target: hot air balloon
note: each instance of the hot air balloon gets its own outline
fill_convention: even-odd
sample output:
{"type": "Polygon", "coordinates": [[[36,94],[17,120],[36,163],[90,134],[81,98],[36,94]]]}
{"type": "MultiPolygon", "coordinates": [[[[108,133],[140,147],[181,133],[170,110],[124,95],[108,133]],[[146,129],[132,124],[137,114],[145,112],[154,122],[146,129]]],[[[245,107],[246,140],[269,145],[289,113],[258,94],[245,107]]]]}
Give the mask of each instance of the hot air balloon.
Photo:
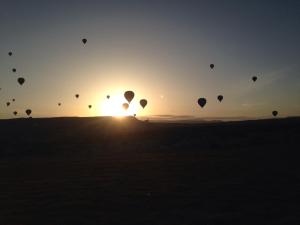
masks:
{"type": "Polygon", "coordinates": [[[15,99],[12,99],[13,102],[15,102],[15,99]]]}
{"type": "Polygon", "coordinates": [[[86,44],[87,43],[87,39],[85,38],[82,39],[83,44],[86,44]]]}
{"type": "Polygon", "coordinates": [[[272,114],[275,118],[278,114],[278,111],[273,111],[272,114]]]}
{"type": "Polygon", "coordinates": [[[79,98],[79,94],[76,94],[75,97],[78,98],[79,98]]]}
{"type": "Polygon", "coordinates": [[[213,69],[214,68],[214,64],[210,64],[210,68],[213,69]]]}
{"type": "Polygon", "coordinates": [[[92,108],[92,105],[88,105],[89,108],[92,108]]]}
{"type": "Polygon", "coordinates": [[[8,102],[6,103],[7,107],[10,106],[10,102],[8,102]]]}
{"type": "Polygon", "coordinates": [[[16,68],[14,68],[13,67],[12,72],[16,73],[16,68]]]}
{"type": "Polygon", "coordinates": [[[7,55],[12,56],[13,53],[11,51],[7,53],[9,54],[7,55]]]}
{"type": "Polygon", "coordinates": [[[61,103],[58,103],[58,106],[61,106],[61,103]]]}
{"type": "Polygon", "coordinates": [[[16,116],[17,115],[17,111],[15,111],[12,113],[16,116]]]}
{"type": "Polygon", "coordinates": [[[140,102],[140,104],[144,109],[147,104],[147,100],[145,99],[141,99],[140,102]]]}
{"type": "Polygon", "coordinates": [[[136,117],[136,114],[134,114],[134,117],[136,117]]]}
{"type": "Polygon", "coordinates": [[[123,103],[122,106],[126,111],[129,107],[129,104],[127,103],[123,103]]]}
{"type": "Polygon", "coordinates": [[[110,97],[110,95],[105,96],[107,97],[108,100],[110,97]]]}
{"type": "Polygon", "coordinates": [[[223,96],[222,95],[218,95],[218,97],[217,97],[220,103],[223,99],[223,96]]]}
{"type": "Polygon", "coordinates": [[[253,82],[255,82],[257,79],[257,77],[255,76],[252,77],[253,82]]]}
{"type": "Polygon", "coordinates": [[[207,102],[205,98],[199,98],[198,100],[198,104],[203,108],[206,104],[206,102],[207,102]]]}
{"type": "Polygon", "coordinates": [[[25,81],[25,79],[21,77],[19,78],[18,79],[18,83],[21,85],[23,85],[25,81]]]}
{"type": "Polygon", "coordinates": [[[30,116],[30,115],[32,112],[32,110],[30,109],[28,109],[25,111],[28,116],[30,116]]]}
{"type": "Polygon", "coordinates": [[[132,91],[126,91],[124,94],[125,99],[127,100],[129,104],[130,104],[130,103],[134,97],[134,92],[132,91]]]}

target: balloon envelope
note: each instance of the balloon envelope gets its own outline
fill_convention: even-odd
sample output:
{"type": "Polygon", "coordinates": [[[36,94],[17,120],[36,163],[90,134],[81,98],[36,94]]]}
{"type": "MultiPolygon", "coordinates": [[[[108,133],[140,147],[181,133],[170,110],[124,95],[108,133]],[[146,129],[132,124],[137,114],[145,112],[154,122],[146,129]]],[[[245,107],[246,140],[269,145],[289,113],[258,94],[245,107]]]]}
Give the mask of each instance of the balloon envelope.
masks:
{"type": "Polygon", "coordinates": [[[122,106],[126,111],[129,107],[129,104],[127,103],[123,103],[122,106]]]}
{"type": "Polygon", "coordinates": [[[12,52],[8,52],[8,55],[11,56],[12,56],[13,53],[12,52]]]}
{"type": "Polygon", "coordinates": [[[15,111],[12,113],[16,116],[17,115],[17,111],[15,111]]]}
{"type": "Polygon", "coordinates": [[[210,64],[210,68],[213,69],[214,68],[214,64],[210,64]]]}
{"type": "Polygon", "coordinates": [[[218,97],[217,97],[220,102],[223,100],[223,96],[222,95],[218,95],[218,97]]]}
{"type": "Polygon", "coordinates": [[[107,97],[108,100],[110,97],[110,95],[105,96],[107,97]]]}
{"type": "Polygon", "coordinates": [[[206,104],[206,102],[207,102],[205,98],[199,98],[198,100],[198,104],[203,108],[206,104]]]}
{"type": "Polygon", "coordinates": [[[87,43],[87,39],[85,38],[82,39],[83,44],[86,44],[87,43]]]}
{"type": "Polygon", "coordinates": [[[144,109],[147,104],[147,100],[145,99],[141,99],[140,102],[140,104],[144,109]]]}
{"type": "Polygon", "coordinates": [[[16,68],[13,68],[12,71],[13,72],[15,73],[16,72],[16,68]]]}
{"type": "Polygon", "coordinates": [[[25,79],[21,77],[19,78],[18,79],[18,83],[21,85],[23,85],[25,81],[25,79]]]}
{"type": "Polygon", "coordinates": [[[7,102],[6,105],[9,106],[10,104],[10,102],[7,102]]]}
{"type": "Polygon", "coordinates": [[[61,106],[61,103],[58,103],[58,106],[61,106]]]}
{"type": "Polygon", "coordinates": [[[130,103],[134,97],[134,92],[132,91],[126,91],[124,94],[125,99],[127,100],[129,104],[130,104],[130,103]]]}
{"type": "Polygon", "coordinates": [[[76,94],[75,97],[78,98],[79,98],[79,94],[76,94]]]}
{"type": "Polygon", "coordinates": [[[25,111],[28,116],[33,112],[29,109],[28,109],[25,111]]]}
{"type": "Polygon", "coordinates": [[[92,105],[88,105],[89,108],[92,108],[92,105]]]}
{"type": "Polygon", "coordinates": [[[252,77],[253,82],[255,82],[257,79],[257,77],[255,76],[252,77]]]}
{"type": "Polygon", "coordinates": [[[273,111],[272,114],[275,118],[278,114],[278,111],[273,111]]]}

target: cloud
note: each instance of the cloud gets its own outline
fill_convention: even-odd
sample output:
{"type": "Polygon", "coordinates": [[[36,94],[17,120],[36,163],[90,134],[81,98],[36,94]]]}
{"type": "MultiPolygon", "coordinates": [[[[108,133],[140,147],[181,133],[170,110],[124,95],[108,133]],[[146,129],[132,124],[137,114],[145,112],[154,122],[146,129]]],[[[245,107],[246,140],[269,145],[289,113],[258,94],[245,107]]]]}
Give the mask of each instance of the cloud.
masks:
{"type": "Polygon", "coordinates": [[[261,106],[266,105],[266,103],[242,103],[242,106],[245,107],[249,108],[261,106]]]}

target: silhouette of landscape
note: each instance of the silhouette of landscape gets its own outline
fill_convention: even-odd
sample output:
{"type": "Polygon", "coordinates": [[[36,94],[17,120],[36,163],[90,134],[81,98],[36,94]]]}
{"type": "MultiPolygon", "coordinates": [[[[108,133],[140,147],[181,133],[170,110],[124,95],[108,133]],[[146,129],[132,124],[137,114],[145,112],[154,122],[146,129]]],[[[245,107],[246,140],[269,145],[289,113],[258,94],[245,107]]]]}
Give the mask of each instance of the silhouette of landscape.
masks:
{"type": "Polygon", "coordinates": [[[118,118],[108,117],[93,117],[89,118],[64,118],[0,120],[0,141],[1,145],[0,158],[0,191],[1,195],[0,208],[1,215],[0,220],[1,224],[166,224],[299,224],[299,160],[300,118],[272,119],[249,121],[198,123],[156,123],[140,121],[133,117],[118,118]]]}

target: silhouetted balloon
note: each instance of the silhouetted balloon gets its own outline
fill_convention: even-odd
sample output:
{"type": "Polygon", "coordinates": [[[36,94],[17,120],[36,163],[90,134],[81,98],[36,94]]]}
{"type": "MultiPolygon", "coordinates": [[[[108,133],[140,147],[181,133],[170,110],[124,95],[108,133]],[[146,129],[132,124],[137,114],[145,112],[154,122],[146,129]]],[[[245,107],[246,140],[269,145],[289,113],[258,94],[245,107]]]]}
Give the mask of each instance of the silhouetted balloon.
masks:
{"type": "Polygon", "coordinates": [[[28,116],[32,113],[32,110],[30,109],[28,109],[25,111],[28,116]]]}
{"type": "Polygon", "coordinates": [[[145,99],[141,99],[140,102],[140,104],[144,109],[147,104],[147,100],[145,99]]]}
{"type": "Polygon", "coordinates": [[[110,95],[105,96],[107,97],[108,100],[110,97],[110,95]]]}
{"type": "Polygon", "coordinates": [[[203,108],[206,104],[206,102],[207,102],[205,98],[199,98],[198,100],[198,104],[203,108]]]}
{"type": "Polygon", "coordinates": [[[210,68],[213,69],[214,68],[214,64],[210,64],[210,68]]]}
{"type": "Polygon", "coordinates": [[[6,103],[7,107],[10,106],[10,102],[8,102],[6,103]]]}
{"type": "Polygon", "coordinates": [[[223,100],[223,96],[222,95],[218,95],[218,97],[217,97],[220,102],[223,100]]]}
{"type": "Polygon", "coordinates": [[[89,108],[92,108],[92,105],[88,105],[89,108]]]}
{"type": "Polygon", "coordinates": [[[130,103],[134,97],[134,92],[132,91],[126,91],[124,94],[125,99],[127,100],[129,104],[130,104],[130,103]]]}
{"type": "Polygon", "coordinates": [[[19,78],[18,79],[18,83],[21,85],[23,85],[25,81],[25,79],[21,77],[19,78]]]}
{"type": "Polygon", "coordinates": [[[61,106],[61,103],[58,103],[58,106],[61,106]]]}
{"type": "Polygon", "coordinates": [[[87,39],[83,38],[85,39],[82,39],[83,44],[86,44],[87,43],[87,39]]]}
{"type": "Polygon", "coordinates": [[[16,111],[15,111],[12,113],[16,116],[18,112],[16,111]]]}
{"type": "Polygon", "coordinates": [[[123,103],[122,106],[126,111],[129,107],[129,104],[127,103],[123,103]]]}
{"type": "Polygon", "coordinates": [[[253,82],[255,82],[257,79],[257,77],[255,76],[252,77],[253,82]]]}
{"type": "Polygon", "coordinates": [[[15,102],[15,99],[12,99],[13,102],[15,102]]]}
{"type": "Polygon", "coordinates": [[[275,118],[278,114],[278,111],[273,111],[272,114],[275,118]]]}
{"type": "Polygon", "coordinates": [[[8,52],[8,55],[11,56],[12,56],[13,53],[12,52],[8,52]]]}
{"type": "Polygon", "coordinates": [[[76,94],[75,97],[78,98],[79,98],[79,94],[76,94]]]}
{"type": "Polygon", "coordinates": [[[136,114],[134,114],[134,117],[136,117],[136,114]]]}
{"type": "Polygon", "coordinates": [[[12,71],[13,72],[15,73],[16,72],[16,68],[13,68],[12,71]]]}

